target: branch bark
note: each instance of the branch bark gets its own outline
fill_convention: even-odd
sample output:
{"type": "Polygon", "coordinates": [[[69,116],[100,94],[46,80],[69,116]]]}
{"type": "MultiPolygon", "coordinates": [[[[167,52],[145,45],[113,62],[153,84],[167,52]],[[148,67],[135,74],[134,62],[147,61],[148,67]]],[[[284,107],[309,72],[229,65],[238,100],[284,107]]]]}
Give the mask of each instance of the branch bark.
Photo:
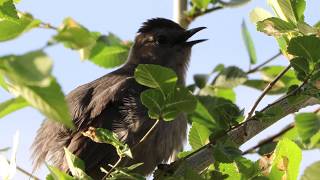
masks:
{"type": "Polygon", "coordinates": [[[186,10],[187,12],[187,2],[188,4],[187,0],[173,0],[173,20],[179,24],[183,27],[185,28],[188,27],[189,24],[186,18],[184,13],[185,13],[186,10]]]}
{"type": "MultiPolygon", "coordinates": [[[[272,106],[268,106],[260,112],[266,115],[271,115],[267,116],[259,117],[259,115],[255,115],[239,126],[232,130],[227,133],[226,136],[229,136],[233,142],[240,146],[264,130],[284,117],[288,115],[296,112],[305,107],[317,104],[320,104],[320,102],[318,99],[307,96],[299,95],[301,96],[294,96],[278,100],[272,106]]],[[[154,179],[161,179],[165,177],[168,173],[171,175],[182,176],[185,174],[186,166],[193,168],[197,172],[201,172],[214,162],[213,151],[214,146],[212,144],[208,144],[186,158],[177,161],[170,164],[166,170],[159,169],[155,174],[154,179]]]]}

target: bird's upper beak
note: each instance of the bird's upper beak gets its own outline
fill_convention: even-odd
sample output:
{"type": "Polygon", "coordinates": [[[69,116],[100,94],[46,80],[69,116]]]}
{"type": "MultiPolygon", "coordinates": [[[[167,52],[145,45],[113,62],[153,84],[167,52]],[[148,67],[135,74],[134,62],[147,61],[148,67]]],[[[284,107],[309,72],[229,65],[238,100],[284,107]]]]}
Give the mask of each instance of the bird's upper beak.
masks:
{"type": "Polygon", "coordinates": [[[187,41],[188,39],[198,32],[204,29],[206,29],[206,27],[197,27],[199,28],[194,28],[186,31],[180,36],[178,37],[177,42],[177,43],[182,44],[188,46],[192,46],[201,42],[208,40],[209,39],[202,39],[190,41],[187,41]]]}

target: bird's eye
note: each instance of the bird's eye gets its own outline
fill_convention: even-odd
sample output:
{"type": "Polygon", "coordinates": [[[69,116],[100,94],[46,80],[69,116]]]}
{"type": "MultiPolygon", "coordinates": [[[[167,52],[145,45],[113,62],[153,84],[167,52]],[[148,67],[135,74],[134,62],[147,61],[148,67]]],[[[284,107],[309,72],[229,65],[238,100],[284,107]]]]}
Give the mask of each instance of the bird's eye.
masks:
{"type": "Polygon", "coordinates": [[[168,40],[166,39],[168,38],[163,35],[158,35],[160,36],[157,36],[156,40],[157,44],[162,44],[160,45],[167,44],[168,40]]]}

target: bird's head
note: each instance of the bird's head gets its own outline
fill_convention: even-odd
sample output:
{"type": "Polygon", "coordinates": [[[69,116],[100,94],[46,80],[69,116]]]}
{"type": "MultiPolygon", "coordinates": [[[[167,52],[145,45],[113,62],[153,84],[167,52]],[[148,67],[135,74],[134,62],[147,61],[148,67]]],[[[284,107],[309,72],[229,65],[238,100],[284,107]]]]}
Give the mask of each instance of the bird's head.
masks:
{"type": "Polygon", "coordinates": [[[188,65],[191,49],[192,46],[198,43],[205,41],[204,39],[189,41],[187,40],[196,33],[205,28],[206,27],[202,27],[186,30],[176,23],[170,20],[162,18],[155,18],[144,22],[140,29],[139,29],[132,48],[130,54],[128,63],[133,64],[155,64],[171,68],[177,73],[180,78],[183,78],[188,65]]]}

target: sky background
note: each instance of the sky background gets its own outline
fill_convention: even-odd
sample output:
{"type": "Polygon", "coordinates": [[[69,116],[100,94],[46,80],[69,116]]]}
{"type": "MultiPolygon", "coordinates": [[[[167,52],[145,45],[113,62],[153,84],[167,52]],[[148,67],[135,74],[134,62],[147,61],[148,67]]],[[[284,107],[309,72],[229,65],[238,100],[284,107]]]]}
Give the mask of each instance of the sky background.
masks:
{"type": "MultiPolygon", "coordinates": [[[[141,23],[150,18],[159,17],[172,18],[173,6],[172,0],[106,1],[92,0],[88,1],[70,0],[66,1],[58,0],[53,1],[47,0],[23,0],[17,6],[18,10],[32,13],[37,18],[58,27],[65,17],[71,17],[92,31],[98,31],[105,34],[112,32],[125,40],[132,40],[141,23]]],[[[256,31],[254,25],[250,23],[248,15],[254,7],[260,7],[271,10],[267,5],[266,0],[255,0],[242,7],[221,10],[198,18],[191,24],[189,28],[203,26],[208,28],[195,36],[195,38],[208,38],[209,40],[194,47],[191,58],[191,62],[186,82],[191,83],[193,75],[197,73],[210,73],[216,65],[222,63],[226,65],[236,65],[247,71],[249,66],[249,59],[241,35],[241,22],[245,19],[254,41],[258,57],[258,63],[264,61],[278,52],[277,45],[273,38],[256,31]]],[[[100,68],[89,62],[81,62],[77,52],[64,48],[61,44],[46,49],[47,54],[54,60],[53,73],[62,87],[63,91],[67,93],[78,86],[91,81],[111,71],[112,70],[100,68]]],[[[31,171],[30,147],[36,132],[44,118],[39,112],[31,108],[27,108],[11,114],[0,120],[0,149],[11,145],[13,136],[16,130],[20,130],[20,143],[17,156],[17,164],[27,170],[31,171]]],[[[12,41],[0,43],[0,56],[11,54],[21,54],[43,47],[56,31],[46,29],[35,29],[12,41]]],[[[236,87],[237,97],[237,105],[241,108],[249,109],[261,92],[245,87],[236,87]]],[[[292,121],[293,117],[289,116],[271,127],[256,138],[242,146],[244,150],[254,145],[261,139],[273,134],[292,121]]],[[[307,0],[306,21],[310,24],[316,23],[320,18],[319,10],[320,6],[320,1],[307,0]]],[[[303,152],[301,171],[308,165],[320,159],[319,151],[303,152]]],[[[0,103],[13,96],[0,89],[0,103]]],[[[258,109],[277,98],[277,96],[269,96],[262,101],[258,109]]],[[[39,177],[44,179],[47,173],[46,167],[35,173],[39,177]]],[[[281,65],[288,64],[287,59],[279,58],[272,64],[281,65]]],[[[15,179],[26,179],[28,178],[18,173],[15,179]]]]}

